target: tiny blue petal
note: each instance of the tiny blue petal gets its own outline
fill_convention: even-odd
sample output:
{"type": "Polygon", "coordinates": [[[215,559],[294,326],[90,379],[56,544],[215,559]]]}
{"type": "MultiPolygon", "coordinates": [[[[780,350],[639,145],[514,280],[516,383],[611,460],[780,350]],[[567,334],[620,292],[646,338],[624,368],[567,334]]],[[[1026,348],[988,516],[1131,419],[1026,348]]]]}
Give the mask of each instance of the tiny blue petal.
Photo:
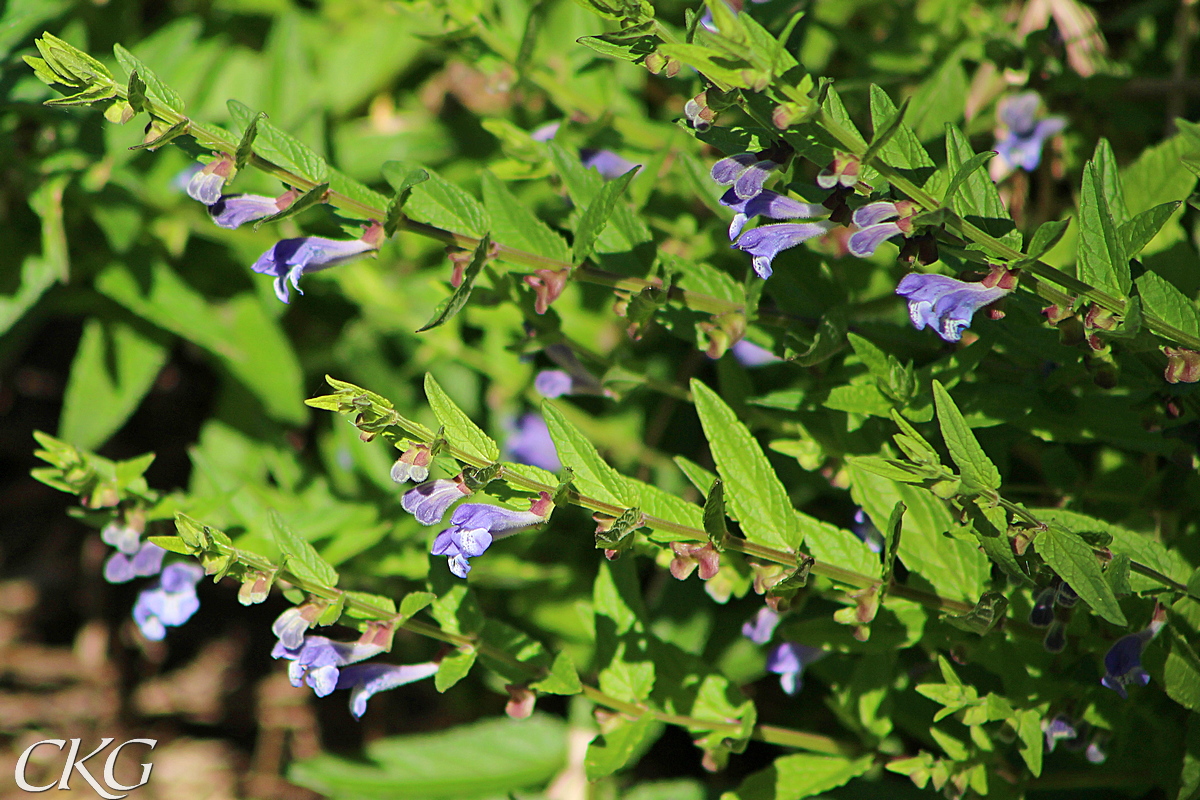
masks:
{"type": "Polygon", "coordinates": [[[420,484],[406,492],[402,499],[402,508],[415,516],[422,525],[433,525],[438,524],[451,504],[466,495],[463,485],[453,480],[438,479],[420,484]]]}

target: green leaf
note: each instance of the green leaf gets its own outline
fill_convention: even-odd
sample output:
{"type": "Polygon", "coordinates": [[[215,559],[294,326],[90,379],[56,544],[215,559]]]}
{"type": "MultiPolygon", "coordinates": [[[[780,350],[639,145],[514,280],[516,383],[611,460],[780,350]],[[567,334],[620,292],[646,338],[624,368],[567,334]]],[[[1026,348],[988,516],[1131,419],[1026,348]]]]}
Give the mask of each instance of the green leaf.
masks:
{"type": "Polygon", "coordinates": [[[987,634],[1005,615],[1008,604],[1007,598],[999,592],[991,591],[984,593],[971,611],[963,615],[944,614],[941,619],[956,628],[982,636],[987,634]]]}
{"type": "Polygon", "coordinates": [[[563,262],[570,262],[571,252],[562,236],[543,222],[498,179],[489,171],[485,170],[481,175],[484,205],[492,221],[492,235],[501,244],[563,262]]]}
{"type": "Polygon", "coordinates": [[[288,769],[288,780],[324,796],[365,800],[430,800],[434,798],[465,798],[502,797],[511,792],[544,785],[567,765],[568,722],[548,714],[536,713],[528,719],[516,720],[500,716],[453,728],[375,740],[367,745],[365,754],[347,758],[325,754],[295,763],[288,769]],[[464,768],[464,754],[469,754],[469,768],[464,768]]]}
{"type": "Polygon", "coordinates": [[[89,449],[99,447],[124,424],[150,389],[169,355],[168,347],[127,325],[117,322],[105,323],[92,317],[85,324],[65,390],[58,436],[82,448],[89,449]]]}
{"type": "Polygon", "coordinates": [[[1118,297],[1128,296],[1131,285],[1130,267],[1109,204],[1102,175],[1095,162],[1088,162],[1084,170],[1079,208],[1080,232],[1077,253],[1077,272],[1079,278],[1101,290],[1118,297]]]}
{"type": "Polygon", "coordinates": [[[455,651],[443,657],[439,664],[438,671],[435,676],[435,688],[439,693],[443,693],[467,676],[475,662],[477,657],[477,651],[473,648],[460,648],[455,651]]]}
{"type": "MultiPolygon", "coordinates": [[[[395,603],[391,598],[371,593],[358,591],[345,591],[344,596],[346,600],[345,612],[348,617],[363,619],[386,619],[394,616],[396,612],[395,603]],[[352,607],[350,600],[367,607],[367,608],[352,607]]],[[[427,604],[432,601],[433,597],[432,593],[420,593],[428,596],[427,604]]]]}
{"type": "Polygon", "coordinates": [[[154,151],[187,133],[190,124],[189,120],[185,118],[163,130],[153,139],[129,147],[129,150],[137,151],[141,150],[154,151]]]}
{"type": "Polygon", "coordinates": [[[1127,258],[1135,258],[1154,238],[1179,207],[1182,201],[1169,201],[1155,206],[1142,212],[1127,222],[1121,224],[1118,231],[1123,251],[1127,258]]]}
{"type": "Polygon", "coordinates": [[[1194,712],[1200,712],[1200,658],[1185,638],[1177,631],[1172,628],[1170,632],[1170,648],[1164,667],[1164,685],[1168,696],[1184,707],[1194,712]]]}
{"type": "Polygon", "coordinates": [[[310,208],[325,202],[326,194],[330,188],[330,183],[320,183],[315,186],[296,199],[285,209],[269,216],[256,220],[254,224],[254,230],[258,230],[262,225],[274,223],[297,215],[310,208]]]}
{"type": "Polygon", "coordinates": [[[1113,149],[1107,139],[1101,138],[1098,142],[1095,150],[1093,159],[1101,187],[1114,222],[1119,226],[1123,225],[1130,220],[1130,214],[1126,206],[1124,193],[1121,179],[1113,149]]]}
{"type": "MultiPolygon", "coordinates": [[[[551,159],[568,192],[573,203],[580,210],[588,208],[601,191],[605,183],[597,170],[584,168],[577,154],[564,148],[555,142],[550,142],[547,146],[551,159]]],[[[625,252],[652,238],[645,221],[633,211],[627,203],[615,203],[609,223],[598,235],[594,248],[597,253],[625,252]]]]}
{"type": "Polygon", "coordinates": [[[636,493],[623,476],[602,459],[594,446],[550,401],[542,401],[542,411],[559,457],[562,464],[574,472],[573,483],[581,493],[625,509],[638,505],[639,501],[636,493]]]}
{"type": "Polygon", "coordinates": [[[803,536],[787,493],[756,439],[718,395],[699,380],[693,379],[691,385],[695,405],[721,479],[728,488],[729,502],[748,540],[770,546],[794,549],[801,545],[803,536]]]}
{"type": "Polygon", "coordinates": [[[875,456],[850,456],[847,460],[853,463],[858,467],[876,475],[903,483],[923,483],[929,476],[924,469],[913,466],[901,461],[875,456]]]}
{"type": "Polygon", "coordinates": [[[971,157],[956,169],[943,197],[943,205],[953,208],[954,196],[966,181],[980,168],[996,155],[995,151],[986,151],[971,157]]]}
{"type": "Polygon", "coordinates": [[[261,114],[236,100],[230,99],[227,104],[231,116],[239,128],[246,130],[252,123],[256,123],[255,152],[270,161],[289,170],[314,183],[329,181],[333,185],[328,165],[325,160],[307,145],[274,125],[261,114]]]}
{"type": "Polygon", "coordinates": [[[809,754],[793,754],[779,757],[767,768],[751,775],[734,791],[722,793],[721,800],[800,800],[839,787],[868,771],[873,766],[873,758],[869,755],[854,759],[846,757],[809,754]]]}
{"type": "Polygon", "coordinates": [[[654,51],[662,41],[654,32],[654,21],[650,20],[644,23],[608,33],[578,38],[577,42],[605,56],[626,61],[637,62],[654,51]]]}
{"type": "Polygon", "coordinates": [[[900,546],[903,524],[903,517],[907,508],[902,501],[897,501],[888,520],[887,528],[883,531],[884,537],[884,567],[882,583],[884,592],[890,586],[893,574],[895,560],[900,546]]]}
{"type": "Polygon", "coordinates": [[[145,85],[148,95],[172,110],[182,114],[185,107],[182,97],[164,82],[148,67],[129,51],[118,43],[113,45],[114,54],[121,65],[131,74],[136,72],[145,85]]]}
{"type": "MultiPolygon", "coordinates": [[[[1110,535],[1113,539],[1107,546],[1111,552],[1128,556],[1131,560],[1149,567],[1178,582],[1186,582],[1192,567],[1177,553],[1168,549],[1150,535],[1142,534],[1080,513],[1058,508],[1034,508],[1032,513],[1042,521],[1059,525],[1079,535],[1098,533],[1110,535]]],[[[1134,592],[1145,592],[1160,588],[1162,583],[1150,577],[1131,572],[1128,577],[1131,588],[1134,592]]]]}
{"type": "Polygon", "coordinates": [[[837,91],[833,86],[829,84],[822,109],[834,121],[850,133],[853,142],[857,145],[859,150],[866,150],[867,143],[858,130],[843,103],[837,91]]]}
{"type": "Polygon", "coordinates": [[[574,242],[572,246],[572,258],[575,264],[579,264],[586,260],[591,254],[597,239],[613,214],[622,195],[640,169],[636,167],[616,179],[606,182],[586,208],[576,228],[574,242]]]}
{"type": "MultiPolygon", "coordinates": [[[[990,235],[1015,248],[1021,248],[1021,233],[1016,229],[995,185],[985,173],[976,171],[969,174],[962,182],[956,207],[965,219],[981,228],[990,235]]],[[[956,173],[971,161],[975,154],[964,134],[955,125],[946,124],[946,139],[947,163],[950,173],[956,173]]]]}
{"type": "Polygon", "coordinates": [[[1194,800],[1200,793],[1200,714],[1190,714],[1187,721],[1187,729],[1184,741],[1184,751],[1183,764],[1179,780],[1179,789],[1175,800],[1194,800]]]}
{"type": "Polygon", "coordinates": [[[1157,316],[1170,325],[1182,331],[1195,335],[1200,334],[1200,314],[1197,310],[1195,303],[1171,283],[1156,273],[1147,271],[1136,279],[1138,294],[1146,311],[1157,316]]]}
{"type": "Polygon", "coordinates": [[[239,170],[244,168],[250,161],[253,155],[254,144],[257,137],[259,120],[267,118],[264,113],[259,112],[245,126],[235,153],[235,168],[239,170]]]}
{"type": "Polygon", "coordinates": [[[1121,176],[1127,204],[1131,213],[1138,214],[1161,202],[1186,199],[1196,183],[1198,177],[1188,170],[1179,168],[1181,160],[1192,148],[1184,135],[1176,135],[1143,151],[1139,157],[1123,171],[1121,176]]]}
{"type": "Polygon", "coordinates": [[[187,544],[181,537],[175,536],[147,536],[146,540],[170,552],[186,555],[191,555],[195,552],[194,548],[187,544]]]}
{"type": "Polygon", "coordinates": [[[469,454],[489,462],[494,462],[499,459],[500,451],[498,445],[463,412],[445,392],[430,373],[425,373],[424,389],[432,410],[445,430],[445,436],[451,445],[469,454]]]}
{"type": "Polygon", "coordinates": [[[713,481],[704,503],[703,520],[704,528],[710,540],[719,547],[727,535],[725,504],[723,488],[723,483],[717,479],[713,481]]]}
{"type": "Polygon", "coordinates": [[[1001,484],[999,471],[987,456],[948,393],[939,381],[934,380],[932,384],[939,424],[944,440],[964,482],[978,490],[998,490],[1001,484]]]}
{"type": "Polygon", "coordinates": [[[430,320],[415,332],[421,333],[440,326],[458,314],[467,304],[474,288],[474,284],[482,270],[489,260],[491,245],[490,237],[485,234],[480,240],[474,251],[470,262],[464,271],[462,281],[452,294],[436,308],[430,320]]]}
{"type": "MultiPolygon", "coordinates": [[[[488,233],[491,227],[489,216],[484,206],[470,194],[458,186],[447,181],[432,170],[425,169],[430,179],[413,185],[411,194],[404,206],[404,213],[414,219],[451,231],[481,237],[488,233]]],[[[402,173],[410,174],[411,165],[402,164],[391,168],[393,176],[402,173]]],[[[399,162],[388,162],[385,166],[385,175],[390,165],[399,162]]]]}
{"type": "Polygon", "coordinates": [[[630,721],[622,720],[613,728],[604,732],[589,744],[584,763],[586,776],[589,781],[595,781],[611,774],[627,765],[635,753],[639,754],[644,751],[649,744],[661,734],[663,726],[649,713],[630,721]]]}
{"type": "Polygon", "coordinates": [[[1016,712],[1015,719],[1015,726],[1020,742],[1019,752],[1034,777],[1040,776],[1042,768],[1044,737],[1041,725],[1042,715],[1037,709],[1024,709],[1016,712]]]}
{"type": "Polygon", "coordinates": [[[1015,262],[1013,266],[1038,260],[1060,241],[1070,224],[1070,220],[1051,220],[1041,224],[1035,232],[1025,251],[1025,258],[1015,262]]]}
{"type": "Polygon", "coordinates": [[[1094,612],[1115,625],[1126,626],[1127,621],[1116,598],[1104,577],[1094,550],[1077,535],[1057,525],[1051,525],[1049,529],[1039,534],[1034,541],[1038,553],[1055,572],[1075,590],[1094,612]]]}
{"type": "MultiPolygon", "coordinates": [[[[711,487],[714,481],[718,480],[717,475],[683,456],[674,456],[672,460],[680,469],[697,490],[703,493],[707,493],[711,487]]],[[[726,513],[732,519],[736,519],[727,508],[726,513]]]]}
{"type": "Polygon", "coordinates": [[[866,543],[852,532],[797,511],[795,515],[802,538],[809,553],[819,561],[830,564],[871,577],[879,576],[881,572],[881,563],[879,555],[873,552],[866,543]]]}
{"type": "Polygon", "coordinates": [[[870,88],[870,103],[874,137],[862,160],[866,164],[876,155],[881,156],[883,161],[894,167],[904,170],[926,169],[932,175],[935,165],[911,129],[903,122],[909,107],[909,99],[905,100],[898,109],[884,90],[873,83],[870,88]]]}
{"type": "Polygon", "coordinates": [[[284,568],[303,580],[310,581],[320,586],[331,587],[336,586],[339,574],[317,552],[311,543],[301,538],[292,531],[277,512],[271,510],[270,521],[273,537],[284,558],[284,568]]]}
{"type": "Polygon", "coordinates": [[[573,661],[564,650],[556,655],[547,675],[540,680],[530,684],[531,688],[543,693],[566,695],[573,695],[584,691],[573,661]]]}

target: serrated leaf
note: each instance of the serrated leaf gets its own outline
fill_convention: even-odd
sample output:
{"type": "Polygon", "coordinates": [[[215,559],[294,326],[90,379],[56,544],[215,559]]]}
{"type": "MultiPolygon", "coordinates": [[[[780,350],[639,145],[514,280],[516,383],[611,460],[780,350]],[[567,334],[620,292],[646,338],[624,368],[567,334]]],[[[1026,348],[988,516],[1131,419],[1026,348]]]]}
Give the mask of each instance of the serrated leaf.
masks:
{"type": "MultiPolygon", "coordinates": [[[[390,598],[372,593],[357,591],[346,591],[343,595],[346,601],[345,613],[348,617],[363,619],[376,619],[392,617],[396,614],[395,602],[390,598]],[[367,608],[356,608],[348,601],[353,601],[367,608]]],[[[431,600],[433,595],[429,593],[422,593],[429,595],[431,600]]]]}
{"type": "Polygon", "coordinates": [[[500,453],[498,445],[464,413],[445,392],[430,373],[426,373],[424,381],[424,389],[432,410],[444,428],[444,435],[451,445],[469,454],[482,459],[490,463],[498,460],[500,453]]]}
{"type": "Polygon", "coordinates": [[[1127,621],[1116,598],[1104,577],[1093,549],[1079,536],[1053,524],[1049,529],[1039,534],[1035,540],[1036,550],[1046,562],[1097,614],[1115,625],[1127,626],[1127,621]]]}
{"type": "Polygon", "coordinates": [[[328,165],[324,159],[303,142],[278,128],[261,114],[236,100],[230,99],[227,105],[234,122],[245,131],[252,123],[256,124],[255,152],[264,158],[289,170],[314,183],[329,181],[336,191],[340,189],[334,184],[328,165]]]}
{"type": "Polygon", "coordinates": [[[593,444],[549,401],[543,401],[542,410],[552,439],[562,464],[574,472],[573,483],[581,493],[625,509],[638,505],[638,498],[624,477],[601,458],[593,444]]]}
{"type": "Polygon", "coordinates": [[[1135,280],[1139,296],[1146,311],[1159,317],[1170,325],[1193,335],[1200,334],[1200,315],[1194,302],[1168,281],[1156,273],[1148,271],[1135,280]]]}
{"type": "Polygon", "coordinates": [[[574,241],[572,247],[572,258],[575,264],[579,264],[586,260],[591,254],[596,241],[616,209],[617,204],[640,168],[636,167],[616,179],[606,182],[586,208],[576,228],[574,241]]]}
{"type": "Polygon", "coordinates": [[[1118,297],[1128,296],[1131,285],[1130,267],[1109,204],[1103,179],[1095,162],[1088,162],[1084,170],[1079,207],[1079,239],[1077,253],[1077,271],[1079,279],[1103,291],[1118,297]]]}
{"type": "Polygon", "coordinates": [[[118,43],[113,45],[114,54],[121,65],[130,73],[136,72],[145,85],[148,95],[160,102],[168,108],[178,113],[183,113],[185,106],[183,99],[179,94],[160,79],[155,73],[128,50],[118,43]]]}
{"type": "Polygon", "coordinates": [[[489,171],[484,171],[481,176],[484,204],[492,222],[492,236],[501,244],[563,262],[570,262],[571,252],[562,236],[543,222],[498,179],[489,171]]]}
{"type": "MultiPolygon", "coordinates": [[[[567,190],[572,201],[581,211],[589,206],[600,192],[605,183],[597,170],[585,168],[580,161],[576,152],[569,151],[553,141],[546,145],[552,161],[567,190]]],[[[631,250],[641,243],[652,239],[651,234],[644,220],[633,212],[628,204],[616,203],[608,226],[601,231],[594,248],[596,252],[623,252],[631,250]]]]}
{"type": "MultiPolygon", "coordinates": [[[[956,207],[963,218],[979,227],[990,235],[1015,248],[1021,248],[1021,233],[1016,229],[995,185],[987,174],[977,171],[969,174],[963,181],[957,196],[956,207]]],[[[963,167],[976,155],[965,136],[955,125],[946,124],[946,147],[948,168],[953,174],[963,167]]]]}
{"type": "Polygon", "coordinates": [[[462,280],[451,295],[436,308],[430,320],[415,332],[420,333],[440,326],[458,314],[468,303],[476,281],[484,266],[488,263],[491,249],[491,239],[485,234],[475,249],[470,262],[464,270],[462,280]]]}
{"type": "Polygon", "coordinates": [[[235,168],[240,170],[248,164],[253,154],[254,141],[257,137],[259,120],[267,118],[265,113],[259,112],[245,126],[235,153],[235,168]]]}
{"type": "Polygon", "coordinates": [[[1170,201],[1155,206],[1140,213],[1127,222],[1120,225],[1119,234],[1124,254],[1128,258],[1136,258],[1150,241],[1154,238],[1181,204],[1181,201],[1170,201]]]}
{"type": "Polygon", "coordinates": [[[870,88],[870,107],[874,137],[863,158],[864,164],[876,155],[882,156],[886,163],[902,170],[927,170],[931,175],[935,165],[911,129],[903,122],[909,106],[909,99],[905,100],[898,109],[884,90],[873,83],[870,88]]]}
{"type": "Polygon", "coordinates": [[[870,755],[854,759],[845,757],[808,754],[795,754],[778,757],[770,767],[750,775],[735,791],[722,793],[721,800],[800,800],[838,787],[863,774],[873,766],[873,759],[870,755]]]}
{"type": "Polygon", "coordinates": [[[1200,712],[1200,658],[1185,638],[1172,628],[1170,634],[1170,646],[1163,672],[1165,690],[1170,698],[1194,712],[1200,712]]]}
{"type": "Polygon", "coordinates": [[[934,380],[932,384],[939,424],[945,442],[964,482],[978,490],[998,490],[1001,484],[999,471],[987,456],[948,393],[939,381],[934,380]]]}
{"type": "Polygon", "coordinates": [[[447,230],[479,237],[488,233],[491,227],[489,215],[481,203],[468,192],[443,178],[432,170],[426,169],[429,179],[412,186],[412,192],[404,206],[404,213],[417,221],[428,223],[447,230]]]}
{"type": "Polygon", "coordinates": [[[896,481],[904,483],[921,483],[928,479],[928,474],[923,470],[899,461],[876,456],[852,456],[847,459],[857,466],[873,474],[896,481]]]}
{"type": "Polygon", "coordinates": [[[710,541],[719,546],[727,534],[725,506],[723,483],[718,479],[713,481],[705,500],[703,515],[704,528],[709,537],[710,541]]]}
{"type": "Polygon", "coordinates": [[[1121,178],[1114,153],[1111,145],[1106,138],[1101,138],[1097,143],[1094,153],[1093,160],[1102,190],[1114,222],[1120,226],[1130,221],[1130,214],[1127,208],[1121,178]]]}
{"type": "Polygon", "coordinates": [[[871,551],[870,547],[859,537],[850,531],[796,511],[795,515],[805,546],[809,553],[819,561],[853,571],[873,578],[880,575],[882,565],[878,554],[871,551]]]}
{"type": "Polygon", "coordinates": [[[272,534],[277,545],[284,558],[284,566],[288,571],[305,580],[311,581],[320,586],[336,586],[338,579],[337,571],[326,562],[309,542],[301,538],[290,529],[278,513],[272,510],[270,517],[272,534]]]}
{"type": "Polygon", "coordinates": [[[795,549],[801,545],[803,537],[786,491],[757,441],[729,406],[710,388],[694,378],[691,385],[695,405],[721,479],[728,489],[728,499],[747,539],[765,545],[795,549]]]}
{"type": "Polygon", "coordinates": [[[1015,727],[1021,743],[1019,751],[1034,777],[1040,776],[1042,769],[1044,736],[1041,725],[1043,715],[1036,709],[1024,709],[1016,712],[1015,721],[1015,727]]]}

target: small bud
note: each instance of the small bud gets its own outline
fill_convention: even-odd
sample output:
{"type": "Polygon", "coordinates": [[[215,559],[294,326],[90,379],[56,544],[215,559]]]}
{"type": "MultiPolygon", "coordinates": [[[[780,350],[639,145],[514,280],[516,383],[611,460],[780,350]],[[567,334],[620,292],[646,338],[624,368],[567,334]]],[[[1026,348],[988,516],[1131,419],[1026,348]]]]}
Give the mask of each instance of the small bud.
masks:
{"type": "Polygon", "coordinates": [[[666,66],[668,62],[666,57],[657,51],[654,51],[646,56],[643,60],[643,65],[653,74],[660,74],[666,66]]]}
{"type": "Polygon", "coordinates": [[[828,165],[817,175],[817,182],[818,186],[825,189],[834,189],[838,187],[847,189],[854,186],[858,181],[861,165],[859,159],[852,154],[838,153],[832,162],[828,165]]]}
{"type": "Polygon", "coordinates": [[[547,269],[536,270],[532,275],[526,275],[523,280],[528,285],[534,289],[536,294],[535,307],[536,313],[540,315],[545,314],[549,307],[562,293],[571,274],[571,269],[565,269],[555,271],[547,269]]]}
{"type": "Polygon", "coordinates": [[[1167,357],[1168,363],[1164,373],[1164,379],[1170,384],[1187,383],[1195,383],[1200,380],[1200,352],[1177,347],[1163,347],[1162,351],[1167,357]]]}
{"type": "Polygon", "coordinates": [[[239,603],[246,606],[264,602],[268,597],[273,578],[266,574],[258,572],[248,573],[239,589],[238,596],[239,603]]]}
{"type": "Polygon", "coordinates": [[[1065,649],[1066,642],[1065,625],[1061,620],[1054,620],[1047,631],[1043,641],[1043,646],[1046,651],[1052,653],[1058,653],[1065,649]]]}
{"type": "Polygon", "coordinates": [[[1084,317],[1084,324],[1086,328],[1108,331],[1115,330],[1121,320],[1114,312],[1110,310],[1093,303],[1088,309],[1084,317]]]}
{"type": "Polygon", "coordinates": [[[815,109],[814,104],[810,103],[805,104],[794,102],[786,102],[776,106],[772,113],[772,123],[778,130],[785,130],[792,126],[806,121],[812,117],[815,109]]]}
{"type": "Polygon", "coordinates": [[[397,483],[403,483],[410,480],[416,483],[421,483],[428,478],[430,461],[432,457],[430,447],[424,444],[417,444],[405,450],[394,464],[391,470],[391,479],[397,483]]]}
{"type": "Polygon", "coordinates": [[[999,288],[1011,291],[1016,288],[1018,281],[1019,271],[1015,270],[1010,270],[1002,265],[993,265],[988,275],[982,279],[981,284],[989,288],[999,288]]]}
{"type": "Polygon", "coordinates": [[[1052,325],[1059,325],[1061,322],[1074,316],[1073,312],[1070,308],[1057,305],[1052,305],[1042,309],[1041,313],[1046,317],[1048,322],[1052,325]]]}
{"type": "Polygon", "coordinates": [[[526,719],[532,715],[537,698],[535,692],[523,685],[506,684],[505,688],[510,697],[505,709],[507,715],[514,719],[526,719]]]}
{"type": "Polygon", "coordinates": [[[685,580],[698,567],[700,580],[708,580],[716,575],[720,567],[720,556],[710,542],[702,544],[686,542],[674,542],[671,547],[675,555],[670,566],[671,573],[677,580],[685,580]]]}

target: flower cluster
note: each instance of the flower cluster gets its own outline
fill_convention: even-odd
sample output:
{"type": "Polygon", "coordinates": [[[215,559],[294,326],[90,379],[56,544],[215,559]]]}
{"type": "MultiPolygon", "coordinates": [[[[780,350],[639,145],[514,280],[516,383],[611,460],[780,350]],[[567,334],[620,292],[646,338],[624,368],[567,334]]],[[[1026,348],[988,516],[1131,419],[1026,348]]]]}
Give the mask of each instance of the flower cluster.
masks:
{"type": "Polygon", "coordinates": [[[317,635],[294,635],[297,629],[304,630],[297,623],[304,615],[299,606],[284,612],[271,628],[279,637],[272,651],[272,658],[289,660],[288,675],[293,687],[308,685],[318,697],[324,697],[338,689],[350,689],[350,711],[358,719],[365,713],[368,700],[376,693],[401,686],[437,674],[438,662],[429,662],[410,665],[364,664],[357,663],[383,652],[385,648],[368,634],[356,642],[341,642],[317,635]]]}
{"type": "Polygon", "coordinates": [[[166,636],[166,627],[182,626],[198,609],[200,604],[195,587],[204,574],[201,567],[192,563],[173,563],[162,569],[157,585],[140,593],[133,610],[133,617],[145,638],[158,641],[166,636]]]}
{"type": "Polygon", "coordinates": [[[1043,145],[1047,139],[1063,130],[1067,121],[1062,117],[1054,116],[1039,119],[1040,99],[1035,92],[1024,92],[1002,99],[997,107],[997,118],[999,122],[994,149],[998,157],[994,159],[990,168],[993,179],[998,181],[1017,168],[1032,172],[1040,163],[1043,145]]]}
{"type": "Polygon", "coordinates": [[[1164,626],[1166,621],[1166,610],[1161,606],[1156,606],[1151,622],[1145,629],[1122,637],[1109,649],[1104,658],[1105,674],[1101,680],[1102,685],[1117,692],[1123,698],[1127,698],[1126,685],[1146,685],[1151,677],[1141,665],[1141,658],[1144,647],[1155,637],[1164,626]]]}

